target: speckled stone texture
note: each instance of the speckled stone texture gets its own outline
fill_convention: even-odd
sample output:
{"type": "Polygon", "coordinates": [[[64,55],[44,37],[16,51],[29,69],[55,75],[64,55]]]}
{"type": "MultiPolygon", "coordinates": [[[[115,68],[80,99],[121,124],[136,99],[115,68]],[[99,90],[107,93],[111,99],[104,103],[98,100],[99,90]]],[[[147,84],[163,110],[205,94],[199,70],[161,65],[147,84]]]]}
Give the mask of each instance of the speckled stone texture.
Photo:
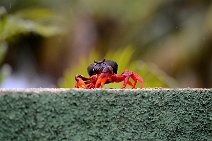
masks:
{"type": "Polygon", "coordinates": [[[8,141],[12,140],[19,141],[67,141],[123,141],[127,140],[160,141],[212,141],[212,89],[188,89],[138,89],[134,90],[130,89],[97,89],[93,90],[75,89],[0,89],[0,141],[8,141]]]}

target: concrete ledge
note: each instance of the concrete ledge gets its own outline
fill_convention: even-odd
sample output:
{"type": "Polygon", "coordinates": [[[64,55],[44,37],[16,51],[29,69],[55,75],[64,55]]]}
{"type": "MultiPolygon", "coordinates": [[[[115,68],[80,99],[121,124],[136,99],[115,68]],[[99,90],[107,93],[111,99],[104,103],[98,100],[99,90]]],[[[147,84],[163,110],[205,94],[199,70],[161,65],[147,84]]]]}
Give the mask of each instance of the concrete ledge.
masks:
{"type": "Polygon", "coordinates": [[[72,89],[0,89],[0,141],[12,140],[21,141],[29,140],[30,141],[42,141],[51,140],[60,141],[71,140],[84,141],[88,140],[92,141],[97,140],[111,141],[120,140],[120,141],[127,140],[162,141],[201,141],[212,140],[212,89],[147,89],[137,90],[128,89],[124,90],[116,89],[98,89],[94,90],[72,89]]]}

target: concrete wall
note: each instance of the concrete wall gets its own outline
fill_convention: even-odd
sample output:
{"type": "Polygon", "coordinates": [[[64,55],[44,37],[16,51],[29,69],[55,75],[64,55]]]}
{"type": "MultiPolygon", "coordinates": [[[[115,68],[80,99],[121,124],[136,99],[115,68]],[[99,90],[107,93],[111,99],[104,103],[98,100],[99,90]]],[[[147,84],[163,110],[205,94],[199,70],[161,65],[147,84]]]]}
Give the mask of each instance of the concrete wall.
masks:
{"type": "Polygon", "coordinates": [[[96,90],[62,89],[15,89],[11,90],[1,89],[0,92],[0,141],[8,141],[12,140],[19,141],[43,141],[47,140],[54,141],[70,140],[79,141],[95,140],[116,141],[133,140],[156,141],[203,141],[212,140],[212,89],[153,89],[131,90],[110,90],[102,89],[96,90]]]}

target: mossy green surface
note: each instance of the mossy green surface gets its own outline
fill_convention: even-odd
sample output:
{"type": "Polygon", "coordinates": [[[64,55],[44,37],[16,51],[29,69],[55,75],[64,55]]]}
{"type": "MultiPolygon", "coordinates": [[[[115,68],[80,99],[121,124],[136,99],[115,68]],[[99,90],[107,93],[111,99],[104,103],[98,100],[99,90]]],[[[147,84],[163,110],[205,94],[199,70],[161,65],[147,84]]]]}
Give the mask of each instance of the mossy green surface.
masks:
{"type": "Polygon", "coordinates": [[[132,90],[109,90],[105,89],[91,90],[78,90],[74,89],[58,90],[40,90],[34,89],[26,91],[6,90],[0,91],[0,141],[7,141],[13,140],[18,141],[64,141],[68,140],[73,141],[94,141],[98,140],[111,141],[139,140],[150,141],[208,141],[212,140],[212,89],[154,89],[132,90]]]}

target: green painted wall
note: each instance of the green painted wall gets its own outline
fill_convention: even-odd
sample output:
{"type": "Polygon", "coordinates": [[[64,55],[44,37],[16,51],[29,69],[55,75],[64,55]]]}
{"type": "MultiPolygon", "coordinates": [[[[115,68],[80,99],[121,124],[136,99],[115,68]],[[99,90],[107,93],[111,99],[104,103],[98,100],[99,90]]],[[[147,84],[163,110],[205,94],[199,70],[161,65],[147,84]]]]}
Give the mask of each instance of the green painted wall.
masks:
{"type": "Polygon", "coordinates": [[[64,140],[85,141],[89,140],[93,141],[97,140],[112,141],[139,140],[150,141],[208,141],[212,140],[212,89],[154,89],[132,90],[85,90],[63,89],[25,89],[21,90],[0,90],[0,141],[7,141],[11,140],[20,141],[60,141],[64,140]]]}

